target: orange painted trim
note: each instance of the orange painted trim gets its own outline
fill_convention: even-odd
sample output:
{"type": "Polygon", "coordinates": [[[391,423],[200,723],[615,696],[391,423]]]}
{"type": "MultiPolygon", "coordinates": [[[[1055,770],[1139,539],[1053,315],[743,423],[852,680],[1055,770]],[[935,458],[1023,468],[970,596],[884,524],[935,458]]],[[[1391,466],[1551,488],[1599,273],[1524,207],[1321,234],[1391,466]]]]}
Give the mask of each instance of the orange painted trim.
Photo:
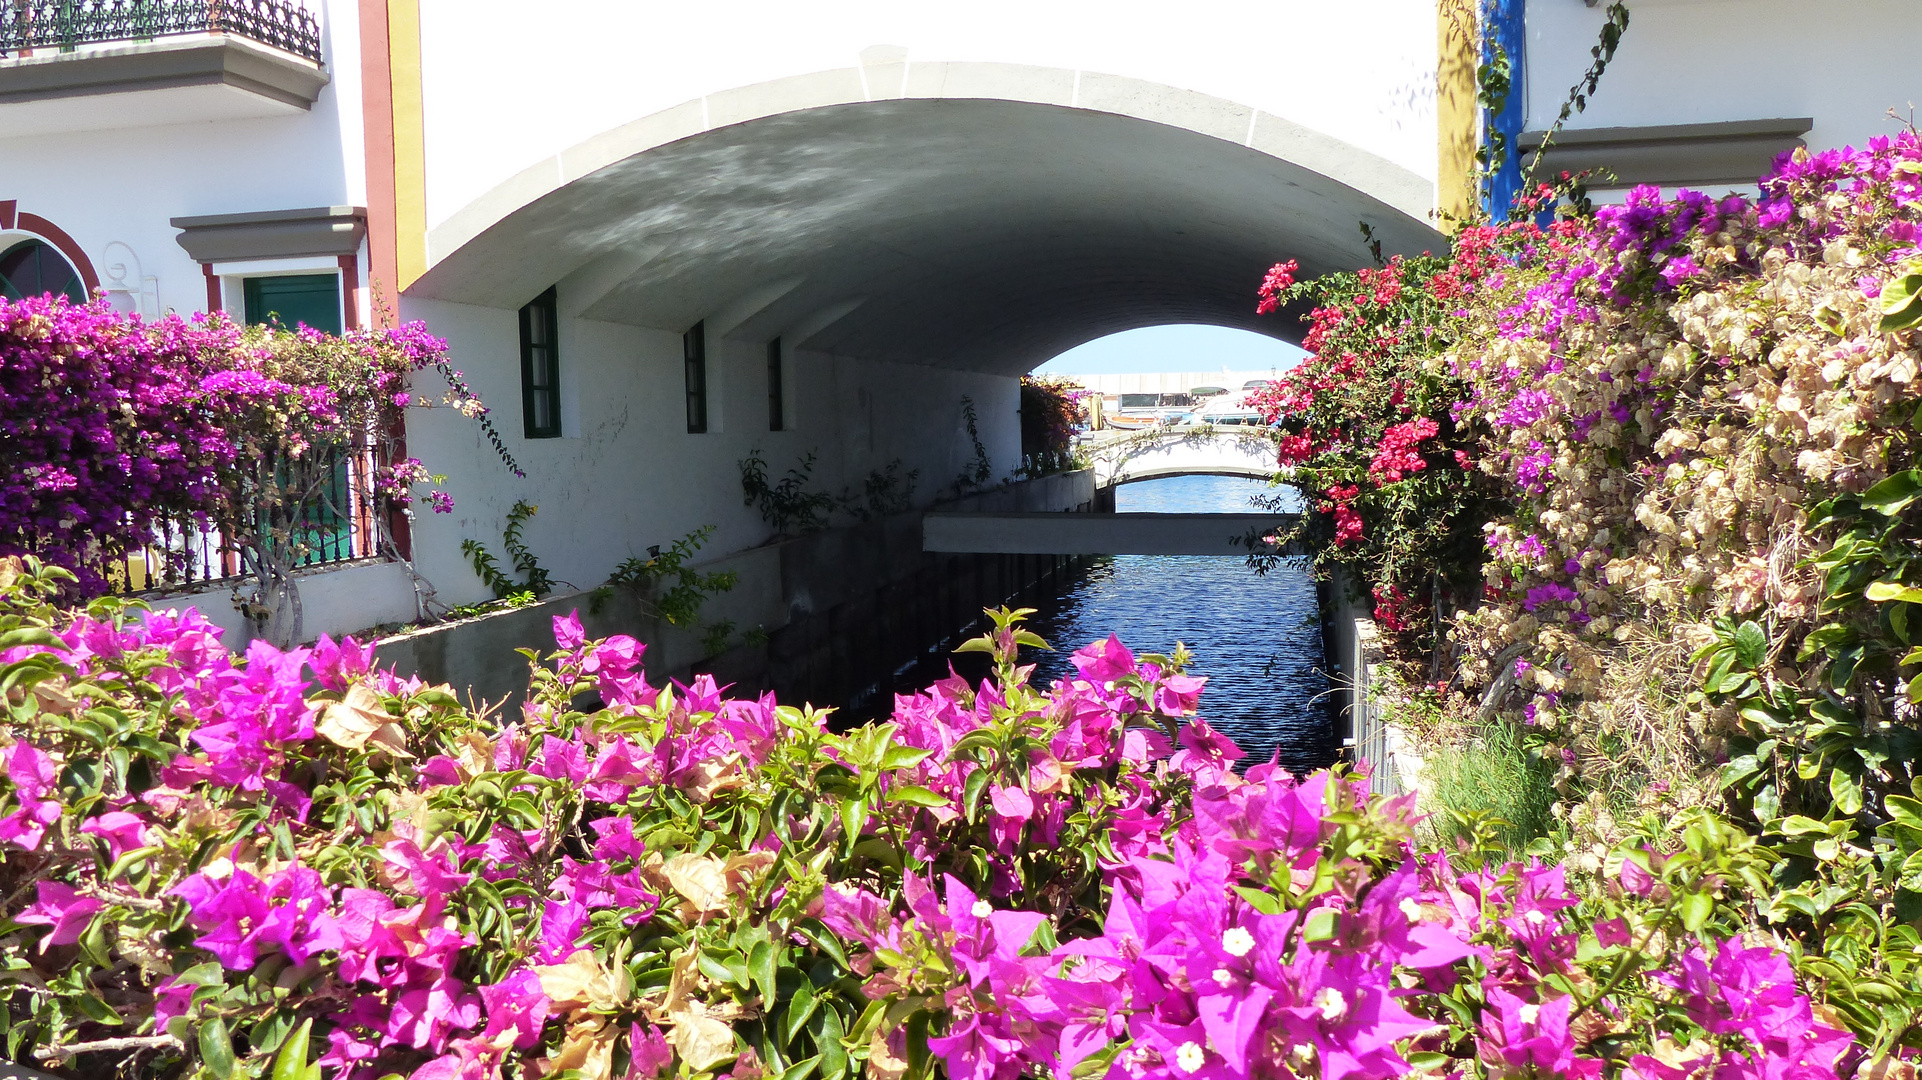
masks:
{"type": "Polygon", "coordinates": [[[396,246],[395,159],[393,101],[387,0],[359,0],[358,8],[361,43],[362,105],[366,169],[369,255],[368,286],[375,299],[368,314],[369,324],[381,321],[383,302],[388,316],[396,314],[399,280],[396,246]]]}
{"type": "Polygon", "coordinates": [[[90,296],[100,288],[99,279],[90,260],[80,246],[71,236],[48,220],[35,214],[22,212],[17,214],[15,228],[21,231],[32,233],[48,241],[66,257],[79,273],[90,296]]]}

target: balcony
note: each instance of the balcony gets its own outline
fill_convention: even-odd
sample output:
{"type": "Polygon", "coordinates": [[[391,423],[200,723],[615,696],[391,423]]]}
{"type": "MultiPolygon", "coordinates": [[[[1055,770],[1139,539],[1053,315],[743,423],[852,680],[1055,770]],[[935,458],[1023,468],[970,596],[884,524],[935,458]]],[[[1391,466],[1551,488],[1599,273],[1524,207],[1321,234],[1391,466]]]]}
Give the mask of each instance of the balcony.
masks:
{"type": "Polygon", "coordinates": [[[0,0],[0,138],[57,132],[137,127],[200,121],[296,115],[310,108],[329,80],[323,60],[321,29],[313,15],[294,0],[0,0]]]}

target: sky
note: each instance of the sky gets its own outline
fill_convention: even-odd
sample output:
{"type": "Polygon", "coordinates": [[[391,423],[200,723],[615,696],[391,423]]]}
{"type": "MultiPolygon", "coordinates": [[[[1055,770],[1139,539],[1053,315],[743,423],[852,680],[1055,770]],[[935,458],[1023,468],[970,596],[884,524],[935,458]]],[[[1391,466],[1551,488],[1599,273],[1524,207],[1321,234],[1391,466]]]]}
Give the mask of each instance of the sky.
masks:
{"type": "Polygon", "coordinates": [[[1205,325],[1168,325],[1131,330],[1091,341],[1061,354],[1036,369],[1039,374],[1097,374],[1163,372],[1193,372],[1218,370],[1249,371],[1273,369],[1286,370],[1307,354],[1295,345],[1249,331],[1205,325]]]}

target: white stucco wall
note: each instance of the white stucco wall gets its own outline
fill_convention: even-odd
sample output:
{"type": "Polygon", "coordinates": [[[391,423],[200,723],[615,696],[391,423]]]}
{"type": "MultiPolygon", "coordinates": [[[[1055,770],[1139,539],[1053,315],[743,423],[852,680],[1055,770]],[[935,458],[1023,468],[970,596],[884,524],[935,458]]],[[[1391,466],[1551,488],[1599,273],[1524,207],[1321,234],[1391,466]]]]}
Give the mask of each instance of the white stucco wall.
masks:
{"type": "MultiPolygon", "coordinates": [[[[129,263],[121,243],[132,250],[139,267],[127,265],[129,285],[136,276],[153,277],[152,307],[188,313],[206,308],[206,290],[200,267],[178,245],[171,217],[366,203],[357,6],[354,0],[306,0],[306,6],[322,24],[323,53],[330,81],[309,111],[289,116],[117,127],[93,130],[0,139],[0,200],[17,200],[19,210],[40,215],[66,231],[85,250],[106,286],[112,265],[129,263]]],[[[90,100],[100,113],[141,116],[135,94],[106,95],[90,100]]]]}
{"type": "MultiPolygon", "coordinates": [[[[347,567],[317,570],[296,575],[303,607],[304,638],[311,640],[324,633],[332,636],[357,635],[364,641],[370,639],[369,629],[384,623],[409,623],[417,618],[414,587],[399,563],[363,563],[347,567]]],[[[236,608],[231,585],[146,601],[152,609],[178,611],[193,608],[223,630],[222,643],[234,651],[243,651],[253,638],[254,625],[236,608]]]]}
{"type": "MultiPolygon", "coordinates": [[[[1585,112],[1571,119],[1569,127],[1635,126],[1808,116],[1816,122],[1806,138],[1812,149],[1862,143],[1869,137],[1898,130],[1887,114],[1891,107],[1906,116],[1911,102],[1922,99],[1922,79],[1914,60],[1922,50],[1922,22],[1914,0],[1630,0],[1630,25],[1616,56],[1585,112]]],[[[1530,0],[1528,7],[1528,128],[1543,128],[1553,122],[1571,87],[1587,67],[1604,18],[1603,5],[1589,8],[1577,0],[1530,0]]]]}
{"type": "Polygon", "coordinates": [[[598,586],[621,561],[710,524],[718,528],[701,555],[703,559],[757,545],[772,534],[756,510],[742,504],[739,462],[758,447],[775,480],[810,450],[818,456],[809,490],[858,490],[869,471],[900,457],[903,470],[920,469],[914,501],[924,505],[973,458],[959,412],[961,395],[972,396],[998,481],[1020,463],[1017,379],[800,352],[790,357],[787,372],[790,430],[768,432],[764,341],[709,339],[710,432],[686,433],[682,341],[678,333],[568,317],[564,296],[559,334],[564,437],[538,440],[522,438],[517,312],[408,298],[402,316],[421,319],[444,337],[471,387],[489,404],[505,443],[527,473],[525,481],[509,475],[474,423],[449,410],[416,412],[410,418],[408,451],[444,475],[457,507],[449,516],[420,511],[415,523],[415,561],[446,603],[472,602],[488,595],[459,549],[462,539],[480,540],[499,558],[506,513],[519,498],[540,506],[526,532],[529,545],[554,576],[583,589],[598,586]]]}
{"type": "MultiPolygon", "coordinates": [[[[1434,82],[1436,29],[1433,0],[1280,0],[1261,6],[1218,0],[1129,8],[1080,0],[1040,4],[995,0],[963,4],[907,4],[862,0],[805,5],[758,0],[732,4],[625,4],[594,0],[549,0],[535,10],[519,0],[423,0],[421,14],[430,228],[522,169],[605,130],[718,92],[808,73],[855,67],[862,51],[881,44],[905,48],[908,64],[970,60],[1119,75],[1226,98],[1335,135],[1431,179],[1435,170],[1434,82]]],[[[900,97],[900,86],[874,86],[871,98],[900,97]]],[[[896,63],[875,78],[903,80],[907,70],[896,63]]]]}

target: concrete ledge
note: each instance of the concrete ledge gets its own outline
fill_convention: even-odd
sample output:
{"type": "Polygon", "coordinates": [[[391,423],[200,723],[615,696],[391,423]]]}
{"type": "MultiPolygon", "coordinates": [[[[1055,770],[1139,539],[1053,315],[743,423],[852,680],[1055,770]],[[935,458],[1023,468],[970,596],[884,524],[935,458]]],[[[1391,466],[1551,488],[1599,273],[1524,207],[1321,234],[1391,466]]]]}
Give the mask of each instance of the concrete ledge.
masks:
{"type": "Polygon", "coordinates": [[[237,36],[215,34],[202,38],[159,41],[0,61],[0,103],[199,86],[226,85],[302,110],[309,109],[330,80],[322,65],[237,36]]]}
{"type": "Polygon", "coordinates": [[[169,223],[181,232],[176,240],[193,260],[203,263],[308,256],[343,256],[356,254],[367,231],[367,210],[361,207],[336,206],[300,209],[173,218],[169,223]]]}
{"type": "Polygon", "coordinates": [[[928,513],[923,520],[923,549],[927,551],[1005,554],[1117,555],[1122,554],[1225,556],[1247,555],[1248,549],[1233,542],[1254,530],[1266,532],[1290,525],[1294,515],[1210,513],[928,513]]]}
{"type": "MultiPolygon", "coordinates": [[[[1805,145],[1802,137],[1812,128],[1813,118],[1801,117],[1639,127],[1564,129],[1556,134],[1542,162],[1548,174],[1606,168],[1617,176],[1620,185],[1713,183],[1752,184],[1768,170],[1777,154],[1805,145]]],[[[1543,144],[1546,131],[1525,132],[1519,139],[1520,151],[1531,161],[1543,144]]]]}

